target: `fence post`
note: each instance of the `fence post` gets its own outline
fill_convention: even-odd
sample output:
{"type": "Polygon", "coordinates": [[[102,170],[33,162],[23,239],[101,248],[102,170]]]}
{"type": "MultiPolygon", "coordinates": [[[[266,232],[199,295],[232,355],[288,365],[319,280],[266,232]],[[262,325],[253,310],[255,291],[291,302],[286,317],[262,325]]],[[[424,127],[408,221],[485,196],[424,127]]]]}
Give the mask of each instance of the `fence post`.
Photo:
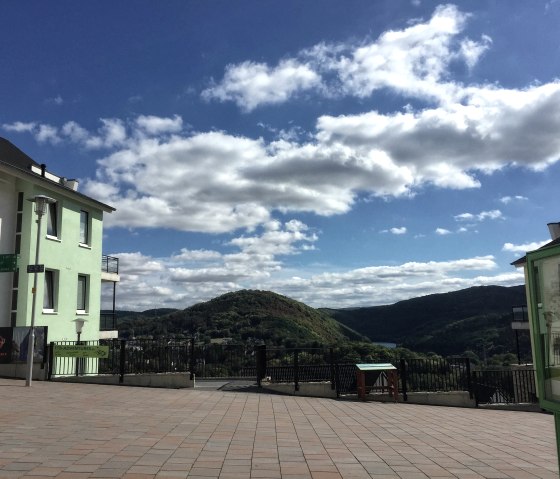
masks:
{"type": "MultiPolygon", "coordinates": [[[[467,386],[469,393],[469,398],[472,399],[474,398],[471,376],[470,358],[466,357],[466,366],[467,382],[467,386]]],[[[477,406],[478,408],[478,404],[477,402],[477,406]]]]}
{"type": "Polygon", "coordinates": [[[51,381],[53,373],[54,365],[54,348],[55,344],[54,342],[50,342],[48,354],[48,380],[51,381]]]}
{"type": "Polygon", "coordinates": [[[194,358],[195,352],[195,339],[193,336],[190,341],[191,345],[190,364],[190,368],[189,366],[190,372],[190,380],[193,381],[195,377],[194,374],[194,370],[195,362],[194,358]]]}
{"type": "Polygon", "coordinates": [[[256,372],[257,386],[261,388],[261,381],[266,375],[266,344],[256,346],[255,356],[256,364],[256,372]]]}
{"type": "Polygon", "coordinates": [[[126,339],[125,341],[124,339],[120,341],[120,370],[119,383],[122,384],[124,383],[125,366],[126,360],[126,339]]]}
{"type": "Polygon", "coordinates": [[[408,399],[407,394],[407,371],[406,360],[403,358],[400,359],[401,379],[402,392],[403,400],[405,403],[408,399]]]}
{"type": "Polygon", "coordinates": [[[295,349],[294,352],[294,389],[295,391],[299,391],[299,350],[295,349]]]}
{"type": "Polygon", "coordinates": [[[335,367],[334,362],[335,364],[334,355],[334,348],[330,347],[329,353],[330,363],[331,384],[331,390],[335,390],[336,388],[336,384],[335,367]]]}

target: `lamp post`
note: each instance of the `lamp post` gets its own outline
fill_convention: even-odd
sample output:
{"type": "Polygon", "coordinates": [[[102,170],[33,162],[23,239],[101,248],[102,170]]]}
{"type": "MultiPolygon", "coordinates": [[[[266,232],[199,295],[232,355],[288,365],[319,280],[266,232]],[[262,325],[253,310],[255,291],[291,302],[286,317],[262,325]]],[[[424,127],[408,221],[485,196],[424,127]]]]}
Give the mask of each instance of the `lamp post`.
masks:
{"type": "MultiPolygon", "coordinates": [[[[80,340],[83,327],[86,321],[85,319],[78,318],[74,320],[75,324],[75,327],[77,335],[77,345],[81,344],[80,340]]],[[[83,358],[76,357],[76,376],[78,376],[82,371],[83,367],[83,358]]]]}
{"type": "Polygon", "coordinates": [[[40,243],[41,233],[42,217],[46,212],[48,204],[57,202],[56,200],[44,195],[37,195],[33,198],[27,199],[35,204],[35,212],[37,216],[37,231],[36,246],[35,261],[34,278],[32,292],[32,303],[31,322],[29,334],[27,357],[27,365],[26,386],[29,387],[32,385],[32,379],[34,352],[34,333],[35,321],[36,299],[37,284],[38,276],[37,266],[39,262],[40,243]]]}
{"type": "Polygon", "coordinates": [[[86,321],[85,319],[78,318],[74,320],[75,324],[75,327],[77,335],[77,344],[80,344],[80,340],[81,334],[83,330],[83,327],[86,321]]]}

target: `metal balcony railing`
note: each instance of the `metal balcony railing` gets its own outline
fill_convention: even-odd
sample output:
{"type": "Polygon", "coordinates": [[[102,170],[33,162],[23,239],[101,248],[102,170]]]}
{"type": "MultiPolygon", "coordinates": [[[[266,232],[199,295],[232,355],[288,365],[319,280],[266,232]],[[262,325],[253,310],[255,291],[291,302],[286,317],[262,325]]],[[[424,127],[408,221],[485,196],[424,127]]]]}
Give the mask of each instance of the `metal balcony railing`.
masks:
{"type": "Polygon", "coordinates": [[[100,315],[100,331],[113,331],[117,329],[116,324],[116,316],[114,312],[102,312],[100,315]]]}
{"type": "Polygon", "coordinates": [[[103,255],[102,258],[101,267],[101,271],[103,272],[110,273],[114,273],[118,274],[119,272],[119,258],[106,255],[103,255]]]}

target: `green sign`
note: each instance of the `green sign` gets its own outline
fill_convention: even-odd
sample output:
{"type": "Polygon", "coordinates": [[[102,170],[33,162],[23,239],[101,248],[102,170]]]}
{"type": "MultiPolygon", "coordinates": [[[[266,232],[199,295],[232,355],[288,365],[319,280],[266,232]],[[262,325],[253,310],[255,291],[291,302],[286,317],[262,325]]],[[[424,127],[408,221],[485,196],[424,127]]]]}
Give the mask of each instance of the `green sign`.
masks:
{"type": "Polygon", "coordinates": [[[54,350],[54,357],[66,357],[89,358],[109,358],[109,346],[69,345],[55,345],[54,350]]]}
{"type": "Polygon", "coordinates": [[[0,254],[0,272],[14,272],[18,270],[18,255],[14,254],[0,254]]]}

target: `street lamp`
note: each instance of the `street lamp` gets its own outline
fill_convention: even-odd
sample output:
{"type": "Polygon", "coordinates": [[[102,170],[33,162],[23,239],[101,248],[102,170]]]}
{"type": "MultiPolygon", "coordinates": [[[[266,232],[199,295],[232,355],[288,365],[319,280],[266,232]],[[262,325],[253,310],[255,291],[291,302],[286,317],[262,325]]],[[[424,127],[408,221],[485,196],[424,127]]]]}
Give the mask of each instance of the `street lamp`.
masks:
{"type": "MultiPolygon", "coordinates": [[[[85,319],[78,318],[72,321],[76,322],[75,323],[75,327],[77,335],[77,345],[81,345],[80,339],[83,328],[84,325],[86,321],[85,319]]],[[[76,376],[83,374],[83,358],[76,357],[76,376]]]]}
{"type": "Polygon", "coordinates": [[[87,320],[78,318],[72,321],[76,322],[75,323],[75,327],[77,335],[77,344],[80,344],[80,339],[84,324],[85,324],[86,321],[87,320]]]}
{"type": "Polygon", "coordinates": [[[27,365],[26,386],[29,387],[32,385],[32,379],[34,352],[34,343],[35,337],[34,333],[35,321],[36,297],[38,274],[38,269],[39,259],[42,217],[46,212],[48,204],[55,203],[57,200],[44,195],[37,195],[33,198],[29,198],[28,201],[35,203],[35,212],[37,216],[37,226],[36,251],[35,258],[34,279],[32,291],[32,303],[31,322],[29,334],[27,357],[27,365]]]}

